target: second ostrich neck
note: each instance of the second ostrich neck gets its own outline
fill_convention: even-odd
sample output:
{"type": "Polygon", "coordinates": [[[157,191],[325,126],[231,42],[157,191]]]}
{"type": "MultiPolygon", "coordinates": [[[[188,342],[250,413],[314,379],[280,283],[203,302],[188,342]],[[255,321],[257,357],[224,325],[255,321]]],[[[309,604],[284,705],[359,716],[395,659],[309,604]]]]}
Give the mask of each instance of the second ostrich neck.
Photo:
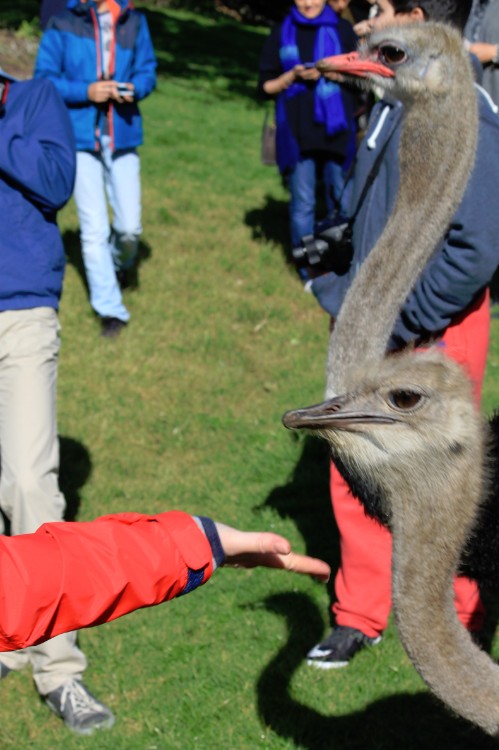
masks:
{"type": "Polygon", "coordinates": [[[459,555],[467,537],[479,504],[480,489],[473,480],[473,469],[468,465],[469,482],[465,481],[461,492],[456,492],[451,480],[445,494],[446,482],[442,482],[442,493],[435,502],[435,486],[429,481],[425,490],[418,482],[418,507],[414,507],[414,495],[409,497],[406,480],[390,491],[399,493],[398,502],[394,502],[391,523],[393,534],[393,603],[396,624],[403,644],[416,668],[435,694],[459,714],[478,724],[492,736],[499,733],[499,668],[472,640],[470,635],[458,621],[454,607],[452,582],[459,555]],[[413,539],[426,539],[424,550],[413,539]],[[470,514],[467,523],[463,523],[463,512],[470,514]],[[476,496],[476,502],[470,502],[470,494],[476,496]],[[402,491],[409,501],[403,502],[402,491]]]}
{"type": "Polygon", "coordinates": [[[360,361],[378,360],[383,357],[400,309],[419,275],[441,240],[463,196],[475,159],[478,124],[476,95],[470,74],[457,91],[451,90],[440,96],[425,95],[406,106],[400,143],[400,183],[395,207],[382,235],[357,274],[340,310],[329,344],[327,396],[342,392],[349,385],[349,374],[360,361]]]}

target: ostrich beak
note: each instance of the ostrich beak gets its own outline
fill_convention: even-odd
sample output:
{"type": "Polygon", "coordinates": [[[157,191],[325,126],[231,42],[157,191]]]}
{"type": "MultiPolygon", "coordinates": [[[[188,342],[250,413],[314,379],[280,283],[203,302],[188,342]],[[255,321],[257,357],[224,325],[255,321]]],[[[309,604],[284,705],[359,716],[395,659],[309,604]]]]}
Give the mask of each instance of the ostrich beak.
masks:
{"type": "Polygon", "coordinates": [[[334,430],[343,429],[351,429],[362,425],[375,424],[392,424],[401,421],[396,415],[389,415],[371,408],[357,409],[348,408],[347,399],[343,396],[339,396],[320,404],[286,412],[281,419],[287,429],[330,429],[334,430]]]}
{"type": "Polygon", "coordinates": [[[356,77],[365,78],[375,74],[386,78],[395,76],[395,73],[391,69],[379,62],[372,59],[360,57],[357,52],[327,57],[317,62],[316,67],[322,73],[326,73],[331,72],[350,75],[356,77]]]}

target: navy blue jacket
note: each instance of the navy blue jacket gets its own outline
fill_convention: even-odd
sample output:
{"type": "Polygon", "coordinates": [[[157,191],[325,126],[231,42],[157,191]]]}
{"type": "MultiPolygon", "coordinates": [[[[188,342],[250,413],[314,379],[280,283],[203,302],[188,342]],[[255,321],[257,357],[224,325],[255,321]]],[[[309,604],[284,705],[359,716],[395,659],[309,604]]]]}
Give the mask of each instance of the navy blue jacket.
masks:
{"type": "MultiPolygon", "coordinates": [[[[499,120],[488,99],[479,92],[479,137],[475,165],[462,201],[440,246],[436,250],[404,304],[392,335],[390,348],[398,348],[410,342],[419,342],[441,333],[457,315],[465,311],[477,298],[489,283],[499,263],[499,216],[496,205],[499,182],[499,120]]],[[[399,102],[384,100],[374,106],[367,133],[360,146],[355,167],[351,214],[352,216],[377,155],[386,146],[380,167],[355,220],[353,230],[354,257],[349,272],[342,277],[330,272],[313,281],[313,291],[322,307],[335,318],[356,273],[382,233],[394,205],[399,182],[399,165],[398,154],[403,108],[399,102]]]]}
{"type": "Polygon", "coordinates": [[[65,257],[62,241],[56,222],[56,213],[66,202],[72,194],[75,171],[75,151],[72,130],[66,108],[51,82],[36,80],[10,83],[4,108],[0,115],[0,311],[48,306],[57,309],[62,289],[65,257]]]}
{"type": "Polygon", "coordinates": [[[137,147],[143,142],[142,121],[136,101],[143,99],[154,90],[156,62],[154,51],[145,16],[132,8],[130,0],[109,0],[109,5],[115,21],[115,38],[111,53],[111,78],[119,82],[132,82],[135,88],[133,103],[98,105],[88,100],[87,91],[90,84],[103,78],[99,17],[94,1],[68,0],[66,10],[50,19],[40,43],[34,74],[36,78],[47,78],[52,81],[68,106],[73,126],[77,150],[99,151],[99,136],[103,130],[103,118],[108,117],[113,149],[119,150],[137,147]]]}

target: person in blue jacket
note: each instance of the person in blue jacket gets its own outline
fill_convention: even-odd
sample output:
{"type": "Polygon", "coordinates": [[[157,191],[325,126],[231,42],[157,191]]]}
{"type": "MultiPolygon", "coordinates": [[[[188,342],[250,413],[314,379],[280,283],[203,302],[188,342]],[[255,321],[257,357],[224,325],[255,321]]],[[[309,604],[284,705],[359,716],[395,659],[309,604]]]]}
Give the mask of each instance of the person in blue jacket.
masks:
{"type": "Polygon", "coordinates": [[[67,105],[74,131],[77,151],[77,170],[74,195],[79,217],[82,252],[90,294],[91,305],[101,320],[102,335],[113,338],[119,335],[129,320],[130,314],[123,302],[121,288],[130,282],[129,274],[136,260],[141,227],[140,163],[137,148],[143,141],[142,122],[137,103],[151,93],[155,86],[156,60],[145,16],[134,9],[130,0],[68,0],[65,10],[51,18],[42,37],[35,65],[35,78],[47,78],[53,82],[67,105]],[[112,227],[109,223],[106,195],[112,210],[112,227]]]}
{"type": "MultiPolygon", "coordinates": [[[[64,520],[65,501],[58,485],[59,455],[56,413],[56,388],[59,346],[58,307],[62,289],[65,260],[62,239],[56,223],[56,214],[72,194],[75,172],[74,138],[65,106],[51,82],[38,80],[17,82],[0,72],[0,207],[2,222],[0,241],[0,443],[1,462],[0,485],[0,532],[15,536],[34,532],[45,522],[64,520]]],[[[0,655],[0,679],[30,663],[36,688],[49,706],[75,731],[89,734],[94,728],[113,725],[114,717],[111,711],[91,695],[81,680],[87,660],[76,644],[76,633],[69,633],[57,637],[40,646],[0,655]]]]}
{"type": "MultiPolygon", "coordinates": [[[[446,353],[466,369],[474,385],[475,399],[479,403],[489,343],[489,306],[488,285],[499,262],[499,217],[493,204],[499,177],[499,121],[496,108],[484,91],[477,87],[479,111],[479,139],[475,165],[462,201],[445,236],[407,298],[392,332],[389,347],[391,351],[437,339],[446,353]]],[[[367,517],[333,464],[331,470],[331,499],[340,537],[341,563],[335,579],[336,600],[332,608],[335,624],[331,633],[308,653],[308,663],[325,669],[345,666],[359,649],[378,642],[387,625],[391,604],[391,537],[389,532],[367,517]]],[[[356,273],[382,233],[394,206],[399,182],[399,146],[403,109],[401,103],[385,96],[374,106],[367,132],[359,148],[354,168],[350,216],[355,216],[353,224],[353,259],[349,271],[342,276],[328,273],[313,280],[312,291],[334,321],[356,273]],[[368,189],[362,201],[362,194],[367,183],[368,189]]],[[[373,29],[387,23],[425,22],[429,20],[448,21],[463,30],[473,0],[377,0],[377,16],[368,21],[373,29]]],[[[460,576],[454,583],[456,611],[461,623],[471,631],[480,630],[483,620],[483,609],[476,583],[460,576]]]]}

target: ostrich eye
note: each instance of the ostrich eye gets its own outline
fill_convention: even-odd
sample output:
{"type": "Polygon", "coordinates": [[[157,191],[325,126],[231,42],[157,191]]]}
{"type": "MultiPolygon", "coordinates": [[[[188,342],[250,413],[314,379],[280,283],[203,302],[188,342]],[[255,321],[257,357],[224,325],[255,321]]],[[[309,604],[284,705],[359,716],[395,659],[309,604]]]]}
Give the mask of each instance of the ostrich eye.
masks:
{"type": "Polygon", "coordinates": [[[423,397],[422,395],[416,392],[407,390],[396,390],[389,392],[388,399],[391,405],[400,410],[407,410],[414,409],[421,401],[423,397]]]}
{"type": "Polygon", "coordinates": [[[383,44],[378,49],[378,58],[381,63],[390,66],[401,64],[407,59],[407,54],[403,49],[392,44],[383,44]]]}

